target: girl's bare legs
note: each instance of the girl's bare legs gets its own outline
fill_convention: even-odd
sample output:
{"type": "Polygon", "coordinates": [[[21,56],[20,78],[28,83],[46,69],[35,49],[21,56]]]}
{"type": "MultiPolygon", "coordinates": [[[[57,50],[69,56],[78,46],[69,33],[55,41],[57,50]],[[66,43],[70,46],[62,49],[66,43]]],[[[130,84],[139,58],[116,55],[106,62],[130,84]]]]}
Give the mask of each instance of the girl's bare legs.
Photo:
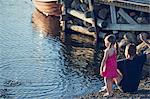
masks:
{"type": "Polygon", "coordinates": [[[122,79],[122,76],[119,75],[117,78],[113,78],[113,80],[117,86],[118,86],[118,85],[122,79]]]}
{"type": "Polygon", "coordinates": [[[120,89],[119,84],[122,79],[122,75],[118,74],[118,77],[113,79],[113,80],[117,86],[120,91],[123,92],[121,88],[120,89]]]}
{"type": "Polygon", "coordinates": [[[112,89],[113,79],[104,77],[105,86],[106,86],[107,93],[104,94],[104,96],[112,96],[113,92],[112,89]]]}

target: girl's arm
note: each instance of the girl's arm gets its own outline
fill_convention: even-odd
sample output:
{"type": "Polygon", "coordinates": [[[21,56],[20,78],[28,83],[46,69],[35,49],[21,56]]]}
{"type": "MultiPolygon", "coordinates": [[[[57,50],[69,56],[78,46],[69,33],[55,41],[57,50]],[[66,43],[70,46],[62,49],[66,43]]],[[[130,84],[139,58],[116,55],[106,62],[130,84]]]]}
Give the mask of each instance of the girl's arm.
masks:
{"type": "Polygon", "coordinates": [[[100,73],[102,76],[103,67],[105,64],[108,57],[108,50],[105,50],[104,52],[104,56],[102,60],[100,69],[100,73]]]}

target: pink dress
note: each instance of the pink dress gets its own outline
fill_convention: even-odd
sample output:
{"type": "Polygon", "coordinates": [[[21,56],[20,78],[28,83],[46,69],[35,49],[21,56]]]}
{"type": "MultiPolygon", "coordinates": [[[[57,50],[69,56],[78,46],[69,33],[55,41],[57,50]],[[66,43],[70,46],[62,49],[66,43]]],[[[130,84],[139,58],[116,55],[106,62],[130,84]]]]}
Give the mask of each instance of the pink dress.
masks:
{"type": "Polygon", "coordinates": [[[116,78],[118,76],[117,69],[117,55],[115,51],[113,54],[114,55],[108,56],[108,57],[105,64],[102,75],[104,76],[102,77],[111,78],[116,78]]]}

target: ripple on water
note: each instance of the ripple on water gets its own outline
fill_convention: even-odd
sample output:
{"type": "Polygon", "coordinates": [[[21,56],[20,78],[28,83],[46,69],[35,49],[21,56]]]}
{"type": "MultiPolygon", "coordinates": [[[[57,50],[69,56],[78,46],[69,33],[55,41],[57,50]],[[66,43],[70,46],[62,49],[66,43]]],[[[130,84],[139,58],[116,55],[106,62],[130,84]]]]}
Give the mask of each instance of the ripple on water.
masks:
{"type": "Polygon", "coordinates": [[[88,67],[91,65],[94,60],[94,49],[90,48],[74,47],[69,44],[62,44],[57,37],[53,37],[43,38],[39,36],[39,32],[32,29],[31,16],[33,9],[32,5],[30,0],[10,0],[10,2],[4,0],[0,0],[0,8],[1,6],[0,12],[1,13],[0,17],[0,32],[0,74],[0,97],[5,98],[11,99],[15,98],[20,99],[25,99],[29,98],[34,99],[49,99],[68,98],[68,99],[95,91],[99,90],[100,84],[101,83],[97,77],[93,73],[93,69],[88,67]],[[2,14],[1,12],[6,12],[2,14]]]}

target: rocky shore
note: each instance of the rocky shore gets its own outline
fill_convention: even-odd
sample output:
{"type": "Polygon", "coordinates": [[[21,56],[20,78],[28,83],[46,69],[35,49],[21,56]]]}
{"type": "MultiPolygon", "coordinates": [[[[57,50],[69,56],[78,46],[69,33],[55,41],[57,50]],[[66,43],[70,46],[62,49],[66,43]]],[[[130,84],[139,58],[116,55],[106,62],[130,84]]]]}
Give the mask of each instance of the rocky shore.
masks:
{"type": "MultiPolygon", "coordinates": [[[[111,97],[103,97],[103,94],[106,92],[100,92],[90,93],[84,96],[78,97],[76,98],[79,99],[104,99],[102,98],[107,99],[107,98],[110,99],[150,99],[150,57],[148,57],[147,61],[143,67],[143,73],[141,79],[141,83],[140,81],[138,92],[134,93],[123,93],[118,90],[119,89],[114,89],[114,95],[111,97]]],[[[118,54],[119,59],[120,59],[124,58],[124,54],[123,56],[125,46],[129,43],[133,43],[137,45],[137,54],[146,53],[150,53],[150,49],[145,43],[140,41],[140,40],[137,39],[138,35],[130,34],[132,33],[128,33],[123,36],[124,39],[121,39],[119,43],[119,56],[118,54]]],[[[150,42],[149,35],[150,34],[145,33],[141,34],[146,37],[144,38],[147,38],[148,42],[150,42]]]]}
{"type": "Polygon", "coordinates": [[[139,89],[137,93],[122,93],[117,89],[115,89],[114,94],[112,97],[103,97],[104,92],[89,93],[88,95],[77,97],[77,99],[150,99],[150,77],[148,75],[144,75],[146,76],[141,80],[139,87],[139,89]]]}

